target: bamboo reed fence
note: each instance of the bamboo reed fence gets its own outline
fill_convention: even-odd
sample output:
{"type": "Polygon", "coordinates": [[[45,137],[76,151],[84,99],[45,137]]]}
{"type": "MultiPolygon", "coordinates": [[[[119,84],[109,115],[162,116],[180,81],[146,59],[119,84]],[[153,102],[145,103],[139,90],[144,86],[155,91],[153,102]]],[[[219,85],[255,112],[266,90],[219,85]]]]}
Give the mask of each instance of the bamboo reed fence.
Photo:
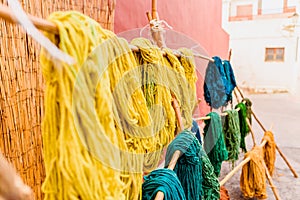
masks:
{"type": "MultiPolygon", "coordinates": [[[[15,167],[23,179],[35,192],[35,199],[42,199],[41,185],[45,177],[42,152],[42,146],[41,123],[43,118],[44,110],[43,106],[44,100],[44,84],[39,61],[39,56],[40,46],[35,42],[18,26],[6,22],[0,18],[0,116],[1,120],[0,125],[0,150],[3,154],[15,167]]],[[[105,28],[113,30],[114,16],[114,7],[117,0],[20,0],[25,11],[28,13],[38,17],[45,18],[52,12],[57,11],[76,10],[89,16],[99,22],[105,28]]],[[[6,4],[6,0],[0,0],[0,3],[6,4]]]]}

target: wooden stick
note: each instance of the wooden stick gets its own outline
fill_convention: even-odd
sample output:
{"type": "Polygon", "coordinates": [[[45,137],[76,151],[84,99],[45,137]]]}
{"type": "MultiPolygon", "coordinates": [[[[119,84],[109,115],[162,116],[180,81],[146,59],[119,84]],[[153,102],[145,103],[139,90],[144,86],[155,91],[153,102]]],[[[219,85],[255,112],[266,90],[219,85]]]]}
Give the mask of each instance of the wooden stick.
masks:
{"type": "Polygon", "coordinates": [[[155,200],[164,200],[164,193],[160,191],[158,191],[156,195],[155,200]]]}
{"type": "MultiPolygon", "coordinates": [[[[41,30],[44,31],[56,34],[58,34],[58,30],[57,26],[53,23],[41,18],[35,17],[31,15],[28,15],[29,18],[36,27],[41,30]]],[[[15,24],[18,23],[15,17],[12,13],[9,7],[2,4],[0,4],[0,17],[7,21],[15,24]]],[[[196,57],[214,62],[214,60],[213,59],[203,55],[199,54],[194,54],[194,57],[196,57]]],[[[131,45],[130,46],[131,50],[135,52],[139,52],[139,48],[135,46],[131,45]]],[[[175,53],[175,50],[174,53],[177,57],[181,57],[182,56],[178,53],[175,53]]],[[[147,13],[149,13],[148,19],[151,19],[152,21],[152,18],[149,12],[147,13]]],[[[163,55],[166,55],[166,53],[162,51],[163,55]]]]}
{"type": "Polygon", "coordinates": [[[211,58],[200,54],[194,54],[195,57],[201,58],[209,61],[214,62],[214,59],[211,58]]]}
{"type": "Polygon", "coordinates": [[[174,170],[176,164],[180,156],[180,153],[182,153],[178,150],[176,150],[173,155],[168,167],[168,169],[173,170],[174,170]]]}
{"type": "MultiPolygon", "coordinates": [[[[195,118],[193,119],[197,121],[204,120],[208,120],[212,118],[208,116],[206,117],[195,118]]],[[[221,116],[225,116],[229,115],[225,112],[224,112],[219,115],[221,116]]],[[[234,109],[237,111],[238,111],[241,109],[239,108],[234,109]]]]}
{"type": "MultiPolygon", "coordinates": [[[[41,18],[35,17],[31,15],[28,15],[29,18],[38,29],[49,32],[57,34],[58,33],[58,29],[56,25],[53,23],[48,21],[41,18]]],[[[17,19],[16,19],[11,10],[8,6],[4,6],[3,4],[0,4],[0,16],[5,20],[12,23],[18,23],[17,19]]]]}
{"type": "Polygon", "coordinates": [[[251,160],[250,157],[248,157],[245,159],[240,163],[239,164],[239,165],[234,168],[230,173],[226,175],[224,179],[221,181],[220,182],[220,186],[223,186],[235,173],[239,171],[240,167],[241,168],[251,160]]]}
{"type": "MultiPolygon", "coordinates": [[[[253,129],[252,128],[252,127],[248,118],[246,118],[246,122],[250,130],[251,135],[252,137],[253,145],[256,146],[256,142],[253,129]]],[[[240,102],[238,96],[235,90],[234,89],[234,94],[237,100],[237,102],[241,103],[240,102]]]]}
{"type": "MultiPolygon", "coordinates": [[[[237,166],[228,174],[225,177],[221,182],[220,180],[220,186],[223,186],[235,173],[239,171],[240,167],[241,168],[247,163],[251,160],[250,157],[248,157],[245,159],[237,166]]],[[[260,147],[264,147],[266,145],[267,141],[265,140],[264,139],[260,145],[260,147]]]]}
{"type": "MultiPolygon", "coordinates": [[[[298,178],[298,174],[297,173],[294,169],[289,162],[286,157],[281,150],[277,145],[276,143],[276,149],[289,168],[290,170],[293,174],[295,178],[298,178]]],[[[266,129],[256,115],[251,108],[251,112],[253,116],[264,132],[268,131],[266,129]]],[[[242,97],[243,99],[244,97],[241,91],[238,87],[236,87],[242,97]]]]}
{"type": "Polygon", "coordinates": [[[244,99],[244,96],[238,86],[234,87],[237,89],[243,99],[244,99]]]}
{"type": "Polygon", "coordinates": [[[183,131],[184,129],[183,121],[182,119],[181,112],[178,101],[177,100],[175,96],[173,96],[173,98],[172,105],[175,112],[175,113],[178,123],[180,129],[179,132],[183,131]]]}
{"type": "Polygon", "coordinates": [[[153,19],[158,19],[157,14],[157,0],[152,0],[152,15],[153,19]]]}
{"type": "MultiPolygon", "coordinates": [[[[168,167],[168,169],[173,170],[174,170],[176,164],[180,156],[180,151],[178,150],[176,150],[173,155],[168,167]]],[[[155,200],[163,200],[164,198],[164,193],[160,191],[158,191],[156,195],[155,200]]]]}
{"type": "Polygon", "coordinates": [[[264,161],[263,163],[265,170],[266,176],[270,185],[271,188],[276,199],[277,200],[281,200],[280,196],[279,195],[276,187],[273,182],[273,180],[265,163],[264,161]]]}
{"type": "Polygon", "coordinates": [[[294,169],[289,162],[286,157],[277,145],[276,143],[276,148],[278,152],[285,162],[293,174],[295,178],[298,178],[298,174],[297,173],[294,169]]]}
{"type": "Polygon", "coordinates": [[[240,102],[240,100],[236,92],[236,89],[233,90],[235,96],[237,100],[237,102],[240,102]]]}
{"type": "Polygon", "coordinates": [[[151,13],[150,12],[146,12],[146,15],[149,23],[152,19],[153,19],[151,13]]]}
{"type": "Polygon", "coordinates": [[[253,145],[256,146],[256,142],[253,129],[252,128],[252,127],[248,118],[246,118],[246,121],[248,126],[250,130],[251,135],[252,137],[253,145]]]}

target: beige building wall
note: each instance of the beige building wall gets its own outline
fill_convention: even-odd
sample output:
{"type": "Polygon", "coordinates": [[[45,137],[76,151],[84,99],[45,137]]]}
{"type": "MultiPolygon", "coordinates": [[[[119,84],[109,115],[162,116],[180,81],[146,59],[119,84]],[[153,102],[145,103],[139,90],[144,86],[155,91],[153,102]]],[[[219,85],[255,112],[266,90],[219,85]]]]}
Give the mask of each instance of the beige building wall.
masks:
{"type": "Polygon", "coordinates": [[[296,23],[296,17],[292,17],[298,10],[300,5],[300,1],[292,1],[276,0],[272,6],[266,4],[267,0],[262,0],[261,6],[259,6],[259,0],[225,0],[223,3],[223,26],[230,36],[230,40],[229,45],[232,50],[231,62],[235,72],[237,81],[241,86],[259,91],[288,91],[292,93],[300,92],[300,52],[299,45],[300,27],[299,23],[300,19],[296,23]],[[270,62],[265,60],[266,48],[279,48],[284,48],[284,60],[279,62],[275,61],[270,62]],[[237,16],[237,8],[241,5],[247,6],[252,5],[252,15],[237,16]],[[278,6],[284,6],[284,1],[288,7],[279,9],[278,6]],[[259,14],[259,7],[261,7],[261,10],[259,14]],[[297,7],[291,7],[295,5],[297,7]]]}

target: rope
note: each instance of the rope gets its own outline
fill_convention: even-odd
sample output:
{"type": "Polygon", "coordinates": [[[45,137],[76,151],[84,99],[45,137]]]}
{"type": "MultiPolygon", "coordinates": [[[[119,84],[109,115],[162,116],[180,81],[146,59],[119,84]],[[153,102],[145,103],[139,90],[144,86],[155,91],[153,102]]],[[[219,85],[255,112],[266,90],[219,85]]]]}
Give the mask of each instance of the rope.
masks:
{"type": "Polygon", "coordinates": [[[224,140],[222,125],[221,119],[218,113],[214,112],[210,112],[207,116],[209,116],[211,120],[205,120],[204,135],[204,148],[210,160],[210,161],[214,168],[214,171],[217,177],[220,175],[221,167],[223,161],[228,159],[228,154],[224,140]]]}
{"type": "Polygon", "coordinates": [[[242,102],[238,104],[237,104],[235,108],[239,108],[238,114],[239,116],[239,122],[241,137],[240,148],[245,152],[247,152],[245,140],[245,138],[248,134],[250,130],[247,123],[246,118],[247,120],[247,109],[246,105],[242,102]]]}
{"type": "Polygon", "coordinates": [[[256,197],[260,199],[265,199],[267,198],[266,189],[266,177],[264,165],[263,154],[262,148],[256,145],[253,149],[245,154],[244,159],[245,159],[250,156],[250,161],[246,164],[243,167],[240,182],[240,187],[243,194],[246,198],[252,198],[256,197]]]}
{"type": "Polygon", "coordinates": [[[273,133],[269,131],[266,131],[262,140],[266,140],[267,142],[264,147],[263,150],[264,156],[264,160],[269,171],[271,176],[273,175],[275,169],[276,151],[276,144],[275,142],[273,133]]]}
{"type": "Polygon", "coordinates": [[[227,114],[227,116],[225,116],[225,120],[223,128],[224,132],[225,140],[226,147],[228,152],[228,160],[232,162],[233,163],[238,159],[240,143],[241,137],[239,123],[238,112],[235,110],[229,110],[224,112],[228,113],[227,114]]]}
{"type": "Polygon", "coordinates": [[[158,191],[160,191],[164,193],[164,199],[169,200],[186,200],[185,194],[180,182],[177,177],[176,173],[174,171],[167,169],[160,169],[152,171],[149,175],[148,175],[144,177],[144,182],[142,186],[142,200],[154,200],[156,195],[158,191]]]}
{"type": "Polygon", "coordinates": [[[192,132],[186,130],[177,135],[177,136],[169,145],[167,149],[165,163],[165,167],[168,167],[173,155],[177,149],[180,151],[182,156],[178,160],[175,166],[174,171],[177,175],[179,180],[181,183],[185,193],[186,198],[190,200],[201,200],[202,176],[202,166],[200,156],[200,145],[197,139],[192,132]]]}

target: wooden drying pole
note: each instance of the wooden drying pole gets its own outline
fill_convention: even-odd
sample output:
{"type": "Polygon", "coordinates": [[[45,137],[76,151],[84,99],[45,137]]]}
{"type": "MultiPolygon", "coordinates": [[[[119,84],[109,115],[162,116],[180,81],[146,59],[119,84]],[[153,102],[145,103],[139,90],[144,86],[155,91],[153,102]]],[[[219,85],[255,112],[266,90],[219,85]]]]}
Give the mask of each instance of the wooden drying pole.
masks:
{"type": "MultiPolygon", "coordinates": [[[[55,24],[43,19],[37,17],[31,16],[33,15],[28,15],[29,18],[32,22],[38,29],[56,34],[58,34],[58,30],[55,24]]],[[[0,4],[0,17],[9,22],[14,23],[18,23],[18,22],[16,18],[12,13],[11,9],[9,7],[2,4],[0,4]]]]}
{"type": "MultiPolygon", "coordinates": [[[[40,30],[56,34],[60,33],[59,32],[57,26],[53,23],[44,19],[40,18],[30,15],[28,15],[29,18],[34,25],[40,30]]],[[[15,17],[12,13],[11,9],[7,6],[2,4],[0,4],[0,17],[4,19],[4,20],[15,24],[19,22],[17,20],[15,17]]],[[[194,54],[194,56],[199,58],[203,59],[213,62],[215,61],[211,58],[200,54],[194,54]]],[[[132,51],[134,52],[138,52],[139,50],[139,48],[135,46],[131,45],[129,45],[132,51]]],[[[147,13],[147,16],[150,22],[152,19],[152,17],[150,13],[147,13]]],[[[175,51],[174,50],[174,55],[175,55],[180,58],[181,54],[175,51]]],[[[154,12],[153,12],[155,16],[157,16],[157,11],[156,11],[154,12]]],[[[162,50],[162,54],[165,55],[167,54],[162,50]]]]}
{"type": "MultiPolygon", "coordinates": [[[[250,130],[251,135],[254,147],[255,145],[256,147],[256,142],[253,129],[252,128],[252,127],[248,118],[246,118],[246,122],[250,130]]],[[[236,93],[234,89],[234,94],[236,98],[238,103],[240,103],[241,102],[238,97],[237,93],[236,93]]],[[[243,103],[245,102],[243,101],[242,101],[243,103]]]]}
{"type": "MultiPolygon", "coordinates": [[[[268,180],[275,197],[276,197],[277,200],[281,200],[280,199],[276,186],[275,186],[272,178],[264,161],[263,160],[263,164],[265,169],[266,176],[268,180]]],[[[255,142],[254,132],[250,123],[249,119],[247,117],[246,120],[248,127],[249,127],[253,142],[253,145],[256,146],[256,140],[255,142]]],[[[264,140],[261,145],[261,147],[264,147],[267,142],[268,141],[264,140]]],[[[240,102],[240,101],[236,92],[234,91],[235,96],[238,102],[240,102]]],[[[249,161],[247,160],[249,157],[246,159],[244,159],[248,161],[244,163],[243,164],[242,166],[246,164],[246,163],[250,161],[250,158],[249,161]]],[[[226,182],[222,182],[223,185],[226,182]]],[[[226,177],[223,179],[224,180],[226,177]]]]}
{"type": "MultiPolygon", "coordinates": [[[[174,170],[176,164],[180,156],[181,152],[178,150],[176,150],[173,155],[168,167],[168,169],[173,170],[174,170]]],[[[164,193],[160,191],[158,191],[156,195],[155,200],[163,200],[164,198],[164,193]]]]}
{"type": "MultiPolygon", "coordinates": [[[[208,120],[212,118],[209,116],[204,117],[195,118],[193,119],[197,121],[204,120],[208,120]]],[[[219,115],[221,116],[225,116],[229,115],[225,112],[224,112],[219,115]]],[[[239,111],[240,111],[240,108],[237,108],[234,110],[239,111]]]]}
{"type": "MultiPolygon", "coordinates": [[[[152,0],[152,10],[151,15],[148,11],[146,14],[150,24],[151,34],[153,39],[157,44],[159,48],[162,48],[166,46],[165,43],[164,39],[160,30],[163,27],[155,27],[158,28],[158,31],[152,31],[153,25],[151,22],[153,21],[151,20],[160,20],[158,19],[157,6],[157,0],[152,0]]],[[[181,132],[184,128],[184,126],[183,126],[181,114],[178,102],[175,97],[175,96],[172,95],[173,98],[172,105],[176,114],[177,121],[179,122],[179,125],[181,132]]],[[[178,150],[176,150],[173,155],[168,167],[168,169],[172,170],[174,169],[178,159],[179,159],[180,155],[180,151],[178,150]]],[[[156,195],[155,200],[163,200],[164,198],[164,193],[160,191],[158,191],[156,195]]]]}
{"type": "MultiPolygon", "coordinates": [[[[248,157],[244,160],[235,168],[220,182],[220,186],[224,185],[237,171],[251,160],[251,159],[252,158],[248,157]]],[[[276,197],[276,200],[280,200],[280,198],[276,187],[275,186],[271,176],[265,163],[264,161],[263,163],[265,170],[266,176],[268,180],[275,197],[276,197]]],[[[247,124],[250,130],[250,131],[252,138],[254,146],[256,146],[256,140],[255,142],[254,132],[250,123],[249,119],[246,119],[247,124]]],[[[260,146],[262,148],[266,145],[267,141],[265,140],[264,139],[260,146]]],[[[234,91],[235,96],[238,102],[240,102],[240,101],[236,92],[234,91]]]]}
{"type": "MultiPolygon", "coordinates": [[[[246,164],[252,159],[249,157],[248,157],[245,159],[237,166],[228,174],[225,177],[220,183],[220,186],[222,186],[236,173],[246,164]]],[[[275,197],[276,197],[276,200],[281,200],[281,198],[279,196],[277,189],[274,184],[270,174],[265,164],[265,162],[263,162],[266,174],[266,176],[268,180],[275,197]]],[[[260,145],[261,149],[262,148],[266,145],[267,141],[265,140],[264,139],[260,145]]]]}
{"type": "MultiPolygon", "coordinates": [[[[289,168],[291,172],[292,172],[295,178],[298,178],[298,175],[287,159],[286,157],[281,150],[277,145],[276,143],[276,149],[285,162],[289,168]]],[[[256,115],[251,108],[251,112],[253,116],[264,132],[268,131],[266,129],[256,115]]],[[[243,94],[237,85],[236,88],[239,93],[244,100],[244,96],[243,94]]]]}
{"type": "MultiPolygon", "coordinates": [[[[40,30],[48,32],[55,34],[59,33],[57,26],[53,23],[44,19],[40,18],[30,15],[28,15],[29,18],[34,25],[40,30]]],[[[12,13],[11,9],[7,6],[2,4],[0,4],[0,17],[9,22],[17,24],[18,22],[16,18],[12,13]]],[[[179,126],[182,131],[184,127],[182,123],[179,105],[176,99],[174,97],[172,104],[174,109],[176,113],[177,118],[179,122],[179,126]]],[[[156,0],[152,0],[152,16],[148,12],[147,14],[149,21],[151,21],[153,16],[154,19],[157,19],[158,14],[157,13],[157,2],[156,0]]],[[[173,170],[180,155],[180,151],[176,150],[174,154],[168,168],[172,170],[173,170]]],[[[197,57],[208,60],[209,61],[214,62],[214,60],[206,56],[205,56],[198,54],[194,54],[195,57],[197,57]]],[[[159,200],[163,200],[164,198],[164,193],[160,192],[158,192],[156,198],[154,199],[159,200]]],[[[135,52],[139,52],[139,48],[135,46],[131,45],[130,46],[131,50],[135,52]]],[[[177,53],[174,54],[178,57],[182,56],[181,55],[177,53]]],[[[167,55],[166,54],[163,50],[162,53],[163,55],[167,55]]]]}

